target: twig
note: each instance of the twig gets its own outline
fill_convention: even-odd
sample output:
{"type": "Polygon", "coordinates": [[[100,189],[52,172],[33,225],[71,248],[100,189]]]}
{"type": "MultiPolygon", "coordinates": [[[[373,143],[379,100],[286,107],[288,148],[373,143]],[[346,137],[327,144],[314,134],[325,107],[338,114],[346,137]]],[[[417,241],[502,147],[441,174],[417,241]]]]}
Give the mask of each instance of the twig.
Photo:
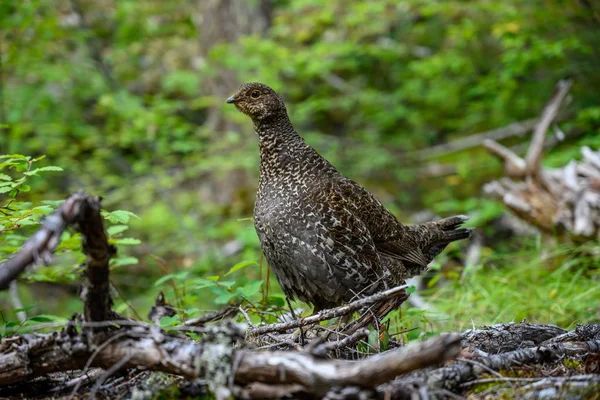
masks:
{"type": "Polygon", "coordinates": [[[464,387],[471,386],[483,383],[489,383],[502,381],[503,382],[538,382],[546,380],[553,380],[562,382],[565,381],[600,381],[600,375],[592,374],[585,374],[583,375],[562,376],[556,377],[540,377],[528,378],[510,377],[506,377],[502,376],[493,378],[483,378],[463,383],[460,385],[464,387]]]}
{"type": "Polygon", "coordinates": [[[133,356],[133,354],[127,354],[105,372],[96,382],[92,388],[89,395],[88,399],[91,400],[95,399],[96,392],[97,392],[107,378],[108,378],[116,372],[120,370],[133,356]]]}
{"type": "Polygon", "coordinates": [[[525,176],[526,164],[525,160],[520,157],[510,149],[491,139],[486,139],[482,142],[483,145],[488,151],[502,160],[504,164],[504,171],[507,176],[517,178],[525,176]]]}
{"type": "Polygon", "coordinates": [[[238,308],[238,309],[243,316],[249,326],[253,328],[255,327],[255,326],[254,322],[253,324],[249,316],[242,306],[240,305],[238,308]]]}
{"type": "Polygon", "coordinates": [[[293,321],[273,324],[263,326],[249,330],[249,333],[256,335],[272,332],[282,332],[287,330],[309,325],[334,318],[351,313],[362,308],[376,303],[385,300],[395,297],[403,293],[409,285],[402,285],[355,301],[342,306],[331,309],[323,310],[316,314],[293,321]]]}
{"type": "Polygon", "coordinates": [[[20,298],[18,291],[17,281],[12,281],[9,286],[9,293],[12,304],[15,310],[21,310],[16,313],[18,320],[22,323],[27,320],[27,313],[21,309],[23,309],[23,304],[20,298]]]}
{"type": "MultiPolygon", "coordinates": [[[[454,391],[464,383],[478,378],[482,374],[491,370],[496,371],[510,368],[516,365],[535,364],[554,361],[566,357],[571,357],[600,351],[600,340],[591,340],[586,342],[575,342],[555,344],[525,348],[485,357],[477,357],[467,362],[459,361],[453,364],[429,372],[424,376],[421,384],[426,385],[432,390],[441,388],[454,391]]],[[[407,389],[407,382],[398,380],[383,386],[382,390],[389,390],[395,393],[405,393],[407,389]]],[[[411,382],[410,387],[416,383],[411,382]]]]}
{"type": "Polygon", "coordinates": [[[572,84],[572,80],[562,80],[557,85],[557,91],[550,101],[545,106],[540,119],[536,126],[525,161],[526,161],[526,174],[535,178],[539,177],[541,158],[544,146],[546,132],[557,115],[561,105],[572,84]]]}
{"type": "Polygon", "coordinates": [[[445,360],[453,359],[458,354],[459,348],[457,335],[452,334],[439,336],[430,340],[372,356],[358,361],[326,360],[315,359],[306,353],[296,353],[293,358],[293,364],[289,362],[291,352],[244,352],[244,359],[238,370],[236,381],[241,384],[258,381],[276,384],[287,383],[301,383],[309,393],[324,394],[331,386],[353,386],[372,387],[388,381],[399,375],[430,365],[434,365],[445,360]]]}
{"type": "MultiPolygon", "coordinates": [[[[107,346],[112,342],[125,336],[129,333],[126,332],[120,332],[110,337],[99,346],[96,349],[88,359],[83,369],[82,373],[85,375],[92,364],[97,355],[107,346]]],[[[83,382],[83,380],[79,380],[73,389],[71,394],[69,400],[73,399],[78,390],[79,390],[80,386],[83,382]]]]}
{"type": "Polygon", "coordinates": [[[479,146],[485,138],[497,141],[514,136],[524,135],[536,127],[537,119],[535,118],[513,123],[501,128],[491,130],[455,140],[451,142],[430,147],[416,152],[417,158],[421,160],[428,160],[436,158],[443,155],[460,151],[479,146]]]}
{"type": "Polygon", "coordinates": [[[31,237],[13,257],[0,264],[0,289],[7,289],[10,282],[17,278],[28,266],[36,262],[40,259],[49,262],[51,254],[59,243],[61,234],[73,220],[79,211],[79,207],[85,196],[82,194],[75,194],[65,200],[54,213],[45,218],[40,229],[31,237]]]}
{"type": "Polygon", "coordinates": [[[369,335],[369,329],[363,328],[358,330],[351,335],[344,338],[340,340],[323,343],[319,345],[311,352],[314,355],[323,356],[332,351],[344,347],[353,345],[357,342],[369,335]]]}
{"type": "Polygon", "coordinates": [[[233,305],[221,310],[195,318],[183,322],[182,326],[190,326],[201,327],[207,323],[216,321],[233,316],[239,311],[238,306],[240,305],[233,305]]]}

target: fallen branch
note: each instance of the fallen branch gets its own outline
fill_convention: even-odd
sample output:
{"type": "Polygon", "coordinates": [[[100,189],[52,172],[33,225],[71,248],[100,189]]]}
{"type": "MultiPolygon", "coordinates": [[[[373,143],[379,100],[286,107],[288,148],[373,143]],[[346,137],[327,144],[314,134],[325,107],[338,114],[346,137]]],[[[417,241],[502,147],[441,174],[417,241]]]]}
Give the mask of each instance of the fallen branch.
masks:
{"type": "Polygon", "coordinates": [[[487,139],[497,141],[511,137],[524,135],[534,129],[539,119],[534,118],[513,123],[501,128],[490,130],[452,141],[451,142],[430,147],[416,152],[416,158],[420,160],[430,160],[448,154],[480,146],[483,140],[487,139]]]}
{"type": "Polygon", "coordinates": [[[460,346],[460,335],[452,334],[437,337],[433,339],[376,355],[358,361],[330,360],[316,359],[307,353],[296,353],[293,357],[291,352],[246,352],[241,354],[242,360],[236,372],[236,382],[240,383],[259,382],[265,382],[277,384],[288,383],[296,383],[302,385],[308,393],[317,394],[325,394],[329,388],[336,386],[351,386],[372,387],[388,381],[401,374],[452,359],[457,356],[460,346]]]}
{"type": "Polygon", "coordinates": [[[29,266],[36,263],[41,260],[46,264],[50,263],[52,253],[60,242],[60,238],[62,233],[73,221],[79,211],[79,207],[84,198],[83,194],[74,194],[65,200],[54,213],[45,218],[40,229],[25,243],[18,253],[0,265],[0,289],[7,289],[11,281],[15,279],[29,266]]]}
{"type": "Polygon", "coordinates": [[[331,309],[323,310],[316,314],[303,318],[287,322],[272,324],[250,329],[248,333],[254,335],[259,335],[274,332],[282,332],[293,329],[310,325],[352,313],[360,309],[403,294],[408,285],[403,285],[366,297],[362,298],[347,304],[331,309]]]}
{"type": "Polygon", "coordinates": [[[580,149],[584,160],[578,162],[572,161],[562,169],[541,168],[541,162],[546,132],[556,117],[571,85],[571,81],[562,81],[558,83],[556,92],[545,107],[533,135],[526,158],[521,158],[511,150],[491,140],[484,141],[484,146],[493,154],[503,161],[506,178],[491,182],[484,186],[484,191],[489,195],[500,200],[511,211],[519,217],[546,233],[565,236],[578,241],[600,238],[600,152],[592,150],[585,146],[580,149]]]}
{"type": "Polygon", "coordinates": [[[338,340],[330,341],[320,344],[314,348],[310,353],[317,356],[324,356],[331,351],[345,347],[352,346],[369,335],[369,330],[365,328],[358,330],[352,334],[338,340]]]}
{"type": "Polygon", "coordinates": [[[520,323],[511,323],[488,326],[478,329],[468,330],[462,334],[463,340],[463,347],[467,347],[471,349],[477,349],[487,353],[494,354],[515,350],[521,348],[534,346],[557,337],[566,332],[566,331],[554,325],[536,324],[525,322],[520,323]]]}
{"type": "MultiPolygon", "coordinates": [[[[245,350],[233,351],[231,345],[244,332],[237,325],[227,324],[213,327],[212,336],[200,342],[169,335],[157,327],[131,327],[96,335],[104,344],[99,347],[89,366],[108,369],[119,363],[122,369],[134,368],[165,372],[191,378],[206,378],[215,374],[215,368],[223,368],[223,364],[215,357],[219,344],[229,343],[229,350],[235,360],[228,365],[236,365],[234,383],[244,385],[256,382],[267,384],[300,385],[307,394],[324,394],[331,386],[341,385],[372,387],[390,380],[398,375],[453,359],[460,352],[460,335],[453,334],[440,336],[432,339],[357,361],[319,359],[305,352],[269,352],[245,350]]],[[[3,339],[0,345],[0,385],[26,381],[49,373],[82,369],[93,355],[95,346],[90,344],[85,330],[74,336],[66,332],[47,334],[30,334],[3,339]]]]}
{"type": "Polygon", "coordinates": [[[223,309],[210,314],[205,315],[187,320],[182,324],[185,326],[194,326],[199,327],[203,326],[208,323],[222,320],[228,318],[230,318],[238,313],[239,309],[239,306],[235,305],[234,306],[230,306],[223,309]]]}
{"type": "Polygon", "coordinates": [[[462,360],[448,366],[424,373],[416,377],[408,378],[401,377],[390,383],[382,386],[379,390],[391,393],[408,393],[416,387],[423,386],[429,390],[444,389],[456,393],[464,383],[477,379],[482,375],[491,371],[495,372],[529,364],[541,364],[558,360],[564,357],[571,357],[600,352],[600,339],[584,342],[578,342],[558,343],[516,350],[499,354],[482,357],[475,357],[471,360],[462,360]]]}
{"type": "Polygon", "coordinates": [[[558,82],[556,92],[550,101],[545,106],[540,119],[536,126],[526,158],[526,175],[537,178],[539,174],[542,154],[544,148],[545,136],[549,127],[558,114],[559,109],[572,85],[572,81],[568,80],[558,82]]]}

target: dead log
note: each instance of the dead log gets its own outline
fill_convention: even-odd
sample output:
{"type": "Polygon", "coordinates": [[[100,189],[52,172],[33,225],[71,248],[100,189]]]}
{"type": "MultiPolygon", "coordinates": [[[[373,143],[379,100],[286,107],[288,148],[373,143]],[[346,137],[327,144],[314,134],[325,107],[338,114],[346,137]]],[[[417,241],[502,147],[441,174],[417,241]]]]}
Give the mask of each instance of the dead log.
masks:
{"type": "Polygon", "coordinates": [[[275,352],[244,350],[233,350],[233,343],[241,339],[243,332],[239,325],[226,324],[209,328],[204,340],[197,342],[190,339],[169,335],[156,326],[144,326],[124,327],[118,330],[94,334],[95,341],[91,341],[85,329],[78,335],[66,330],[49,334],[27,334],[3,339],[0,345],[0,386],[25,381],[54,372],[82,369],[91,358],[90,366],[108,369],[116,365],[123,369],[132,368],[166,372],[192,379],[202,377],[213,381],[216,375],[221,374],[221,378],[234,374],[234,383],[244,386],[257,382],[269,385],[300,385],[303,392],[315,395],[323,395],[333,386],[349,386],[372,387],[390,380],[399,375],[428,366],[435,365],[454,358],[460,350],[460,336],[455,334],[446,335],[370,357],[359,361],[333,360],[317,358],[306,352],[275,352]]]}
{"type": "Polygon", "coordinates": [[[554,325],[538,324],[534,324],[526,322],[501,324],[490,326],[485,326],[480,329],[474,329],[466,331],[462,335],[462,344],[464,348],[475,349],[491,354],[501,353],[527,347],[531,347],[552,339],[557,337],[562,334],[566,333],[566,331],[554,325]]]}
{"type": "Polygon", "coordinates": [[[437,369],[426,372],[417,372],[414,376],[406,377],[400,377],[388,384],[381,385],[377,391],[388,393],[401,398],[421,387],[425,387],[428,391],[445,390],[455,393],[460,392],[460,388],[464,383],[477,379],[483,375],[491,372],[495,374],[500,370],[504,370],[525,365],[538,365],[558,360],[564,357],[582,356],[587,354],[600,352],[600,340],[593,340],[585,342],[576,342],[556,343],[515,350],[494,355],[475,357],[471,359],[461,359],[453,364],[437,369]]]}
{"type": "Polygon", "coordinates": [[[405,295],[408,285],[402,285],[375,294],[332,309],[323,310],[316,314],[303,318],[287,322],[272,324],[250,329],[248,334],[259,335],[272,332],[284,332],[288,330],[306,326],[352,313],[362,308],[396,297],[405,295]]]}
{"type": "MultiPolygon", "coordinates": [[[[176,333],[168,333],[154,325],[123,319],[113,320],[109,287],[109,261],[115,250],[108,242],[101,218],[99,199],[79,193],[69,197],[16,256],[11,259],[4,272],[4,283],[8,284],[42,253],[49,260],[51,251],[58,245],[62,231],[69,225],[82,233],[84,252],[87,256],[86,267],[88,282],[82,296],[84,303],[84,322],[74,317],[62,331],[49,334],[28,334],[5,337],[0,342],[0,386],[22,382],[57,372],[80,370],[85,374],[89,368],[101,368],[105,370],[94,385],[92,393],[96,392],[104,381],[119,370],[134,368],[165,372],[191,379],[204,378],[215,397],[222,400],[231,397],[231,384],[242,386],[242,393],[253,393],[247,386],[253,384],[255,396],[261,393],[281,393],[282,388],[294,388],[313,396],[322,397],[334,386],[348,386],[373,387],[410,371],[454,358],[460,350],[460,335],[451,334],[356,361],[321,359],[307,352],[264,352],[234,348],[247,331],[239,325],[227,323],[199,328],[191,325],[201,325],[229,314],[231,309],[198,319],[180,327],[169,327],[172,331],[191,330],[203,334],[202,340],[198,342],[176,333]]],[[[253,334],[276,332],[337,317],[404,293],[405,286],[401,286],[301,320],[265,327],[254,328],[253,334]]],[[[155,324],[164,315],[173,315],[174,311],[164,300],[164,296],[159,295],[150,315],[155,324]]],[[[356,335],[324,349],[322,353],[364,336],[365,332],[356,335]]]]}
{"type": "Polygon", "coordinates": [[[511,150],[492,140],[486,140],[482,143],[491,153],[503,161],[506,178],[491,182],[484,186],[484,191],[489,195],[500,200],[511,211],[524,220],[546,233],[570,237],[575,240],[586,240],[600,238],[600,152],[585,147],[581,149],[583,160],[579,162],[572,161],[564,168],[556,170],[545,168],[541,165],[546,133],[548,129],[558,114],[561,106],[571,86],[571,81],[560,81],[557,86],[557,91],[545,107],[539,121],[536,126],[526,157],[522,158],[511,150]]]}

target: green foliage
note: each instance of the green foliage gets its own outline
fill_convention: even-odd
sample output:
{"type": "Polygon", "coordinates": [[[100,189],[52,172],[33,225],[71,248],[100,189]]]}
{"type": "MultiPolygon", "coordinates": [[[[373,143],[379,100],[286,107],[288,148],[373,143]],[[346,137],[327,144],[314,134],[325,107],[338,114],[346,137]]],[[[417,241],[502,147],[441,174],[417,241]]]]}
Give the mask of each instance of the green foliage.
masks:
{"type": "Polygon", "coordinates": [[[509,254],[495,254],[489,251],[483,252],[482,263],[467,271],[456,270],[440,271],[438,276],[448,278],[448,283],[440,286],[431,281],[432,288],[428,292],[429,299],[438,310],[447,316],[447,320],[438,322],[444,329],[463,330],[475,325],[499,323],[527,319],[532,322],[553,323],[563,327],[568,327],[578,323],[588,323],[597,319],[597,300],[600,290],[596,282],[600,275],[598,267],[598,254],[593,245],[576,247],[572,245],[542,245],[540,241],[526,244],[520,252],[509,254]]]}
{"type": "Polygon", "coordinates": [[[48,204],[33,206],[31,202],[21,200],[22,194],[31,191],[30,182],[46,172],[51,171],[62,171],[62,167],[48,166],[37,167],[38,163],[45,157],[32,158],[17,154],[10,155],[0,155],[0,233],[4,239],[0,247],[0,261],[18,250],[27,238],[22,232],[31,232],[30,227],[39,225],[41,218],[53,211],[53,207],[48,204]]]}
{"type": "MultiPolygon", "coordinates": [[[[453,167],[455,171],[440,177],[427,173],[428,164],[411,152],[525,119],[537,117],[559,78],[573,77],[572,99],[559,126],[565,133],[579,135],[552,149],[544,161],[556,167],[578,156],[580,145],[600,146],[600,107],[597,94],[600,84],[598,23],[591,2],[541,1],[331,0],[291,0],[271,2],[270,27],[261,35],[242,35],[236,43],[220,43],[200,55],[197,39],[204,34],[197,2],[178,0],[163,2],[134,1],[82,2],[81,15],[66,1],[34,0],[0,3],[2,58],[0,153],[47,154],[46,159],[12,155],[0,157],[0,261],[18,249],[46,216],[56,208],[67,193],[80,189],[104,196],[104,214],[111,243],[119,246],[119,256],[111,261],[112,280],[119,291],[115,306],[118,312],[145,314],[160,287],[167,290],[169,301],[187,310],[181,319],[199,315],[203,308],[243,302],[252,309],[252,322],[273,321],[272,312],[283,310],[286,303],[275,279],[259,261],[260,251],[251,221],[258,157],[249,121],[208,90],[218,84],[224,92],[234,91],[241,80],[261,80],[283,93],[295,125],[311,143],[346,174],[369,188],[404,221],[415,210],[427,208],[439,214],[470,213],[472,226],[483,227],[484,235],[493,234],[494,226],[486,226],[504,211],[499,204],[481,198],[481,184],[500,174],[500,164],[479,148],[440,156],[431,162],[453,167]],[[225,118],[215,122],[213,113],[225,118]]],[[[575,266],[565,271],[555,268],[556,259],[540,258],[545,249],[536,248],[511,256],[521,243],[510,238],[483,250],[488,263],[463,281],[440,266],[458,249],[453,246],[436,264],[435,292],[431,295],[440,309],[466,323],[475,309],[485,323],[509,316],[498,309],[507,279],[516,279],[521,290],[541,281],[538,296],[555,288],[564,292],[564,306],[556,320],[566,323],[592,318],[580,302],[593,294],[586,274],[574,277],[575,266]]],[[[56,302],[39,302],[33,312],[50,314],[80,309],[74,295],[59,288],[80,279],[80,236],[66,232],[55,256],[55,266],[30,270],[22,280],[54,284],[56,302]]],[[[439,330],[421,310],[408,309],[397,312],[389,322],[407,341],[439,330]]],[[[550,318],[546,312],[527,314],[527,301],[546,310],[533,294],[511,302],[515,317],[550,318]]],[[[33,288],[20,288],[26,304],[38,302],[33,288]]],[[[513,138],[505,144],[520,146],[529,138],[513,138]]],[[[588,260],[573,249],[571,260],[588,260]]]]}
{"type": "MultiPolygon", "coordinates": [[[[23,199],[38,178],[45,178],[47,172],[63,172],[62,168],[50,165],[39,166],[44,156],[34,158],[18,154],[0,155],[0,188],[7,188],[0,195],[0,257],[0,263],[19,250],[25,242],[40,227],[43,217],[55,211],[62,201],[43,200],[41,205],[36,205],[23,199]]],[[[54,254],[56,265],[46,268],[34,268],[24,273],[21,278],[28,283],[37,283],[66,284],[80,281],[80,265],[86,258],[81,252],[81,239],[79,234],[73,234],[67,231],[63,233],[60,243],[54,254]]],[[[140,240],[130,237],[120,237],[130,227],[124,223],[128,223],[131,217],[140,218],[128,211],[118,210],[111,212],[102,210],[101,213],[106,222],[117,224],[108,226],[109,242],[120,247],[139,244],[140,240]]],[[[4,328],[3,335],[14,333],[24,333],[33,325],[45,322],[63,321],[65,316],[59,316],[40,314],[31,317],[22,322],[16,322],[12,317],[19,312],[36,312],[37,305],[11,311],[11,316],[0,315],[4,328]]],[[[111,269],[123,266],[137,264],[137,258],[122,253],[111,259],[111,269]]]]}

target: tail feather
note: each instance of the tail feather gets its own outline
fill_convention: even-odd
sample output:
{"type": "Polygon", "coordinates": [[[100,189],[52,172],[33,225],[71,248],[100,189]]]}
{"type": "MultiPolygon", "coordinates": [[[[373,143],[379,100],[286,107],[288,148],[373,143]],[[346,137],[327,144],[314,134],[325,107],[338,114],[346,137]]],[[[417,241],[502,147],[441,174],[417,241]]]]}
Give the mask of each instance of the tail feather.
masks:
{"type": "Polygon", "coordinates": [[[450,230],[454,230],[465,222],[469,219],[469,217],[464,215],[459,215],[450,217],[437,221],[436,220],[436,224],[443,230],[446,231],[450,230]]]}
{"type": "Polygon", "coordinates": [[[456,229],[448,231],[444,231],[442,237],[440,241],[443,242],[449,243],[453,241],[464,239],[471,237],[473,230],[473,228],[459,228],[461,229],[456,229]]]}
{"type": "Polygon", "coordinates": [[[470,238],[474,228],[459,228],[464,222],[468,220],[468,217],[463,215],[459,215],[457,216],[450,217],[434,222],[441,231],[441,233],[425,252],[431,260],[443,251],[448,244],[454,241],[470,238]]]}

